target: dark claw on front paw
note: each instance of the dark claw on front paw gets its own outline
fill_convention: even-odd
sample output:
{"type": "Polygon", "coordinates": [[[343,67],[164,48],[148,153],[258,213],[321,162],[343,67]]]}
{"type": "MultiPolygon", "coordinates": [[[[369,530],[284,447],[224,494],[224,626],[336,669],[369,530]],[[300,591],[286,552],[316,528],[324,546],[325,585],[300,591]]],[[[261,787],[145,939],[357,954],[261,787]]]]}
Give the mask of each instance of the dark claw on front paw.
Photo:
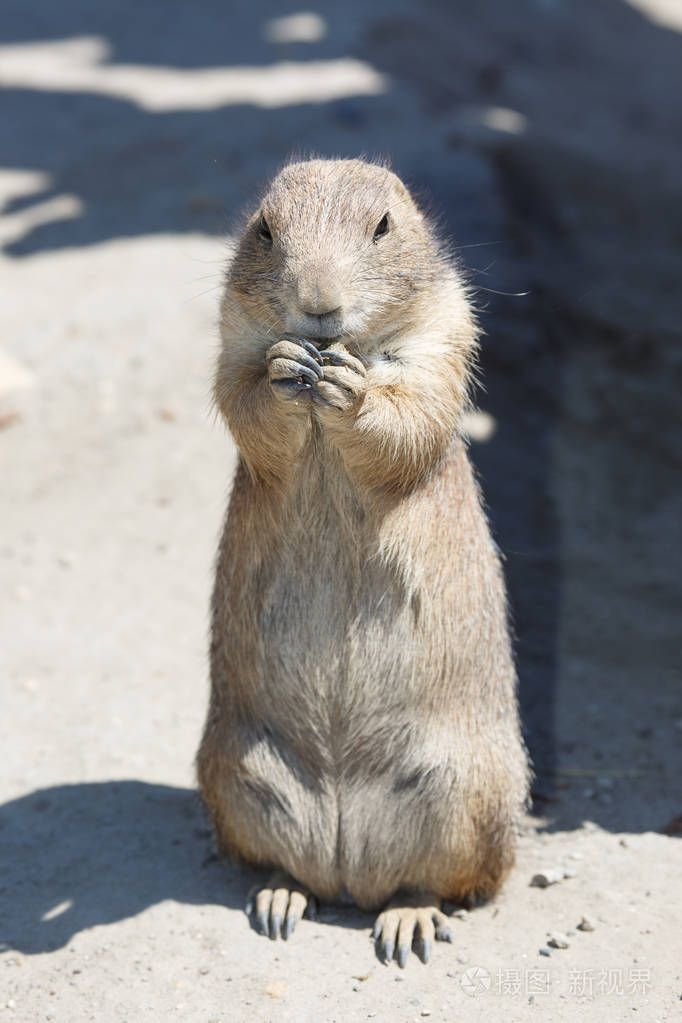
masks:
{"type": "Polygon", "coordinates": [[[290,911],[287,916],[282,931],[282,939],[287,940],[293,931],[299,918],[298,915],[290,911]]]}
{"type": "Polygon", "coordinates": [[[310,385],[314,384],[323,377],[323,372],[319,366],[311,360],[307,360],[307,363],[299,363],[299,375],[302,380],[310,385]],[[307,364],[312,362],[312,367],[307,364]]]}
{"type": "Polygon", "coordinates": [[[305,340],[301,340],[301,344],[320,367],[323,365],[322,353],[310,342],[305,340]]]}
{"type": "Polygon", "coordinates": [[[281,915],[277,914],[272,914],[270,924],[270,931],[269,935],[272,940],[275,940],[279,937],[281,929],[282,919],[281,915]]]}
{"type": "Polygon", "coordinates": [[[306,355],[301,357],[301,364],[304,365],[310,374],[312,382],[323,379],[324,373],[321,363],[306,355]]]}
{"type": "Polygon", "coordinates": [[[310,385],[297,378],[285,378],[281,379],[271,381],[272,386],[283,391],[288,391],[294,395],[310,389],[310,385]]]}
{"type": "Polygon", "coordinates": [[[279,337],[279,341],[290,341],[304,348],[312,359],[320,366],[322,366],[322,360],[320,352],[316,346],[312,342],[305,338],[292,333],[285,333],[279,337]]]}

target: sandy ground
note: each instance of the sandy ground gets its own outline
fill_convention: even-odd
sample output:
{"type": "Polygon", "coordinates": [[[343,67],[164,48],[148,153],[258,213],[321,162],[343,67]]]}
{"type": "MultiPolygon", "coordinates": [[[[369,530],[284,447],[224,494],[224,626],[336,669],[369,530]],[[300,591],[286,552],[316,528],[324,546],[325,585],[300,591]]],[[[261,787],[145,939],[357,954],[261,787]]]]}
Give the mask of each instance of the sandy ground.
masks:
{"type": "Polygon", "coordinates": [[[682,791],[682,696],[679,673],[680,369],[682,18],[677,3],[660,0],[523,0],[518,4],[321,3],[304,18],[263,1],[234,11],[213,3],[96,4],[7,1],[0,26],[0,289],[0,625],[2,790],[0,812],[0,1016],[23,1021],[325,1021],[678,1019],[682,1005],[682,791]],[[496,903],[452,917],[456,943],[437,947],[428,968],[413,957],[404,971],[378,964],[369,939],[370,918],[345,907],[323,907],[319,922],[303,921],[289,943],[272,943],[253,932],[242,909],[255,875],[217,858],[194,788],[193,762],[207,697],[206,640],[212,557],[236,454],[209,400],[218,292],[231,223],[252,190],[293,150],[392,154],[396,169],[440,210],[485,304],[485,425],[472,447],[506,563],[515,618],[524,721],[536,769],[535,812],[522,836],[517,869],[496,903]],[[533,874],[553,867],[569,876],[545,889],[529,886],[533,874]],[[552,931],[568,933],[568,949],[547,948],[552,931]],[[594,931],[576,929],[584,914],[593,917],[594,931]]]}

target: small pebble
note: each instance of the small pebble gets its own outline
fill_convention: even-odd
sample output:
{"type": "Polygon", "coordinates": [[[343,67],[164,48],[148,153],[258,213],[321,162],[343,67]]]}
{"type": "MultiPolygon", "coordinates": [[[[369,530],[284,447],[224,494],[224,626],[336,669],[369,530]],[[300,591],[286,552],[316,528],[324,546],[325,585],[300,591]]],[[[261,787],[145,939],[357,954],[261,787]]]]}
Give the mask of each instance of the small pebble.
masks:
{"type": "Polygon", "coordinates": [[[566,868],[563,872],[563,879],[570,879],[576,877],[576,871],[571,868],[566,868]]]}
{"type": "Polygon", "coordinates": [[[398,975],[394,977],[394,980],[397,982],[401,982],[405,980],[404,976],[400,975],[398,975]]]}
{"type": "Polygon", "coordinates": [[[266,984],[264,988],[264,993],[268,995],[270,998],[274,999],[283,997],[286,993],[287,989],[287,982],[281,979],[272,981],[266,984]]]}
{"type": "Polygon", "coordinates": [[[456,961],[460,964],[464,965],[468,964],[469,960],[469,956],[463,953],[459,953],[456,957],[456,961]]]}
{"type": "Polygon", "coordinates": [[[426,1009],[426,1008],[421,1010],[421,1016],[423,1017],[427,1017],[431,1015],[432,1014],[432,1010],[430,1009],[426,1009]]]}
{"type": "Polygon", "coordinates": [[[564,949],[569,947],[569,943],[566,936],[560,932],[552,932],[548,939],[548,945],[553,948],[560,949],[564,949]]]}
{"type": "Polygon", "coordinates": [[[8,1008],[13,1010],[16,1006],[16,1001],[13,999],[9,999],[6,1004],[8,1008]]]}
{"type": "Polygon", "coordinates": [[[544,888],[561,881],[565,877],[563,869],[557,868],[551,868],[535,874],[530,882],[530,886],[544,888]]]}
{"type": "Polygon", "coordinates": [[[547,957],[551,956],[551,952],[549,948],[545,947],[541,947],[539,950],[539,954],[547,957]]]}
{"type": "Polygon", "coordinates": [[[578,929],[585,932],[590,931],[594,931],[597,925],[595,917],[589,916],[582,916],[580,921],[577,925],[578,929]]]}

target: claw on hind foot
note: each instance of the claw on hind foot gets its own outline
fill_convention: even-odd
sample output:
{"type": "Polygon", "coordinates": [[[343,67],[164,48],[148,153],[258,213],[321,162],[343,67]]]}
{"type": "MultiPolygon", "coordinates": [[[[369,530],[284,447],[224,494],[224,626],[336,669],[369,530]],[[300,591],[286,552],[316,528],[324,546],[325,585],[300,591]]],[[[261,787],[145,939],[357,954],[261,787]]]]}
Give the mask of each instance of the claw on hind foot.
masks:
{"type": "Polygon", "coordinates": [[[306,913],[310,916],[314,910],[314,898],[290,876],[282,872],[276,872],[269,879],[265,887],[257,887],[250,893],[246,908],[247,914],[255,920],[256,929],[273,940],[281,936],[284,941],[288,939],[298,922],[306,913]]]}
{"type": "Polygon", "coordinates": [[[394,958],[401,969],[405,967],[410,950],[413,949],[425,965],[429,960],[434,941],[453,942],[453,936],[444,913],[440,910],[440,900],[431,895],[420,896],[413,895],[394,898],[377,918],[372,934],[377,955],[381,961],[388,965],[394,958]]]}

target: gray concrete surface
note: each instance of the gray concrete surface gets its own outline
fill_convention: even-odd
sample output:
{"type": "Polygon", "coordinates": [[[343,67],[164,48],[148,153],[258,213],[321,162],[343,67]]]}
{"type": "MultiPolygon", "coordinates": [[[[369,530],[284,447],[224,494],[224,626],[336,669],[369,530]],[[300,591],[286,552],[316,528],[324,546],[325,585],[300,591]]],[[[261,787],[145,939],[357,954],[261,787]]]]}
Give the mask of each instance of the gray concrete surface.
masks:
{"type": "Polygon", "coordinates": [[[682,17],[670,0],[523,0],[519,3],[319,3],[306,14],[276,4],[23,2],[6,0],[0,24],[0,628],[2,789],[0,811],[0,1017],[25,1021],[248,1021],[677,1019],[682,991],[680,955],[682,706],[680,679],[680,365],[682,17]],[[476,283],[486,331],[480,404],[488,426],[472,444],[497,538],[505,554],[515,621],[524,721],[536,768],[535,813],[523,835],[518,867],[497,902],[454,918],[456,945],[437,948],[427,969],[414,958],[404,973],[374,960],[369,918],[346,907],[324,907],[319,923],[305,921],[288,943],[271,943],[251,930],[242,909],[255,874],[214,857],[211,836],[194,792],[193,761],[207,696],[206,640],[212,557],[236,454],[209,401],[221,272],[240,209],[288,153],[391,155],[396,169],[435,207],[476,283]],[[535,871],[558,864],[574,875],[544,891],[528,885],[535,871]],[[539,954],[553,930],[575,930],[566,949],[539,954]],[[576,931],[586,912],[596,917],[596,931],[576,931]]]}

